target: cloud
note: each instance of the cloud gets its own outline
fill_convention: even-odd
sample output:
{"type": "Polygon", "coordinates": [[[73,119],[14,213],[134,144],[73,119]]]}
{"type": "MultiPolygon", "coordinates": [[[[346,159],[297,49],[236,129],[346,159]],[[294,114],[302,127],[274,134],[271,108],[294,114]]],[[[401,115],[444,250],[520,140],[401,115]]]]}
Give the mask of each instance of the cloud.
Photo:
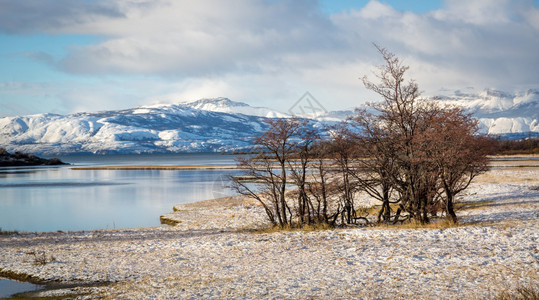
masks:
{"type": "Polygon", "coordinates": [[[101,44],[75,48],[61,63],[61,68],[72,73],[93,73],[97,74],[116,73],[137,73],[180,77],[221,75],[228,72],[248,73],[279,72],[284,68],[300,68],[306,65],[318,64],[339,48],[346,47],[340,42],[338,29],[317,9],[315,1],[292,1],[278,2],[243,0],[234,1],[204,1],[190,2],[184,1],[164,2],[145,11],[136,6],[125,6],[123,12],[127,17],[123,19],[112,18],[98,23],[79,24],[79,28],[68,29],[89,34],[100,34],[112,36],[101,44]]]}
{"type": "MultiPolygon", "coordinates": [[[[469,24],[480,25],[498,24],[503,23],[507,24],[512,22],[511,18],[516,17],[520,14],[519,10],[526,8],[525,1],[497,0],[475,0],[471,1],[451,0],[445,0],[445,9],[437,11],[434,15],[438,19],[449,22],[469,24]]],[[[532,2],[528,1],[528,6],[531,6],[532,2]]]]}
{"type": "Polygon", "coordinates": [[[120,8],[113,2],[102,0],[91,1],[79,0],[28,0],[22,1],[0,0],[0,32],[12,34],[32,34],[40,32],[56,32],[79,24],[99,21],[104,19],[117,18],[123,18],[120,8]]]}
{"type": "MultiPolygon", "coordinates": [[[[69,47],[67,55],[54,63],[57,68],[73,75],[148,76],[152,79],[145,87],[170,101],[174,98],[191,97],[224,96],[257,99],[255,104],[272,103],[282,107],[308,90],[321,100],[327,99],[341,108],[357,104],[355,99],[372,96],[363,89],[359,77],[370,73],[373,66],[383,63],[371,42],[375,42],[394,52],[411,66],[410,73],[428,94],[434,94],[443,89],[460,89],[470,86],[511,90],[537,86],[539,75],[539,37],[538,8],[529,0],[446,0],[440,9],[419,14],[395,9],[385,2],[372,0],[365,7],[330,15],[323,14],[316,0],[290,0],[172,1],[118,0],[114,1],[56,0],[0,1],[0,31],[18,34],[41,32],[58,35],[89,35],[101,37],[95,44],[69,47]]],[[[35,59],[50,62],[45,53],[27,53],[35,59]]],[[[146,93],[151,100],[159,99],[159,95],[146,93]]]]}
{"type": "MultiPolygon", "coordinates": [[[[539,62],[536,57],[539,52],[539,33],[530,21],[529,15],[537,10],[530,1],[446,1],[444,8],[425,14],[397,11],[386,5],[373,1],[362,10],[334,17],[335,22],[339,28],[350,28],[358,41],[371,40],[395,52],[411,66],[410,71],[422,86],[426,86],[433,93],[437,87],[450,86],[457,89],[459,85],[473,85],[479,88],[493,87],[507,89],[536,85],[539,77],[539,62]]],[[[369,50],[362,49],[365,53],[369,50]]]]}

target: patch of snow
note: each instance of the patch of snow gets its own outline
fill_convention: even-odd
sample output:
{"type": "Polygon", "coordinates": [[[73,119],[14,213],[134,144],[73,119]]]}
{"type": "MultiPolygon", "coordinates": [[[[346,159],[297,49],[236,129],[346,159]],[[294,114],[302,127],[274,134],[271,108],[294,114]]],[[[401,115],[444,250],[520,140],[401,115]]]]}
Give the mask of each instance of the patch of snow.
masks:
{"type": "Polygon", "coordinates": [[[140,108],[133,110],[133,114],[147,114],[153,112],[149,109],[140,108]]]}
{"type": "Polygon", "coordinates": [[[273,110],[267,108],[259,107],[252,107],[245,103],[233,101],[227,98],[221,98],[216,98],[202,99],[190,102],[183,104],[185,106],[197,109],[216,112],[220,112],[234,114],[240,114],[263,117],[270,118],[286,118],[290,117],[289,115],[273,110]]]}

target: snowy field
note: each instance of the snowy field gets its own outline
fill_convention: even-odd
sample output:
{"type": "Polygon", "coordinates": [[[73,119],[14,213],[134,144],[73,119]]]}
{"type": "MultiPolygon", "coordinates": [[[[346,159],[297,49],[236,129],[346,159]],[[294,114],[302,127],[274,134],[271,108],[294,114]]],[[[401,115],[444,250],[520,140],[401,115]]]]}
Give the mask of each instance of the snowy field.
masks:
{"type": "Polygon", "coordinates": [[[349,228],[326,231],[254,233],[242,229],[260,226],[265,221],[263,213],[255,203],[235,198],[180,205],[166,219],[182,221],[176,227],[0,236],[0,268],[3,274],[28,275],[35,280],[78,283],[110,282],[106,285],[58,289],[41,293],[41,296],[73,293],[81,298],[175,299],[180,298],[282,298],[301,299],[370,298],[391,299],[400,298],[439,299],[444,298],[477,299],[494,298],[502,292],[512,293],[519,287],[539,287],[539,167],[495,169],[481,176],[461,197],[459,216],[462,226],[442,229],[407,229],[392,227],[349,228]]]}

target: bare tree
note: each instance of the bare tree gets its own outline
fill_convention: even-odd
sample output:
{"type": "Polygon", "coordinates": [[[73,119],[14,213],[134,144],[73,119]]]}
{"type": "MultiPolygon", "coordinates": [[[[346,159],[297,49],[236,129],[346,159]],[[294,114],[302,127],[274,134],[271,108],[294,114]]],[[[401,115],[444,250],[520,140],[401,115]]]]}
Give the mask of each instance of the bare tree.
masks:
{"type": "Polygon", "coordinates": [[[347,171],[351,157],[351,141],[344,135],[332,141],[323,140],[317,132],[311,128],[306,120],[294,119],[280,119],[268,121],[269,129],[260,137],[255,140],[255,144],[260,152],[237,158],[238,165],[243,171],[244,176],[233,177],[233,188],[239,193],[250,197],[260,202],[265,210],[269,220],[275,226],[300,226],[319,223],[334,225],[340,215],[343,219],[343,223],[354,223],[353,187],[347,171]]]}
{"type": "Polygon", "coordinates": [[[288,163],[293,158],[296,145],[293,140],[298,133],[301,127],[301,122],[296,119],[272,119],[267,121],[269,128],[264,134],[256,139],[254,143],[260,151],[253,155],[238,158],[238,165],[244,172],[248,181],[242,180],[242,178],[233,178],[233,183],[232,187],[240,194],[246,195],[259,201],[263,206],[270,221],[273,225],[283,227],[291,225],[293,216],[289,205],[286,198],[288,174],[288,163]]]}
{"type": "Polygon", "coordinates": [[[439,106],[420,98],[419,86],[413,81],[406,81],[404,76],[409,67],[403,65],[395,55],[383,48],[376,46],[386,64],[379,67],[377,83],[372,82],[366,77],[362,78],[365,86],[382,96],[382,101],[370,105],[373,111],[357,111],[356,116],[345,122],[327,128],[327,135],[324,140],[319,133],[309,128],[307,121],[298,119],[277,119],[268,121],[269,129],[254,142],[259,152],[248,157],[238,158],[238,164],[249,181],[236,178],[234,182],[235,191],[258,200],[262,204],[271,223],[282,227],[317,223],[336,224],[339,217],[342,224],[351,224],[362,218],[357,212],[354,196],[360,189],[382,203],[377,222],[397,222],[402,212],[407,212],[406,217],[426,223],[442,209],[450,221],[457,222],[454,206],[455,196],[467,187],[477,175],[487,170],[487,155],[489,143],[476,136],[477,121],[460,109],[439,106]],[[393,216],[392,204],[398,204],[398,208],[393,216]]]}
{"type": "Polygon", "coordinates": [[[295,138],[292,142],[294,146],[292,150],[292,159],[287,161],[288,167],[290,171],[290,176],[296,187],[295,193],[297,201],[296,212],[299,224],[310,224],[315,221],[312,219],[315,211],[314,207],[308,192],[308,183],[307,179],[311,162],[314,158],[315,153],[313,147],[314,143],[320,139],[320,137],[315,130],[307,128],[308,122],[305,120],[301,120],[295,138]]]}
{"type": "Polygon", "coordinates": [[[393,189],[390,175],[394,170],[395,155],[396,153],[392,148],[392,141],[387,133],[383,130],[379,120],[376,116],[364,110],[356,110],[356,116],[351,119],[351,123],[357,130],[352,132],[353,138],[358,146],[358,153],[357,168],[352,169],[351,175],[357,181],[358,187],[372,197],[382,202],[381,208],[377,216],[378,224],[382,221],[390,223],[391,213],[390,203],[398,203],[398,199],[391,202],[391,197],[393,189]]]}
{"type": "Polygon", "coordinates": [[[318,141],[313,148],[312,170],[309,174],[307,184],[309,193],[316,202],[316,206],[314,209],[317,223],[323,223],[331,225],[335,225],[337,219],[341,211],[341,207],[338,203],[334,203],[334,196],[337,192],[335,176],[333,176],[333,163],[328,157],[329,150],[330,146],[328,141],[318,141]]]}
{"type": "Polygon", "coordinates": [[[353,224],[357,217],[354,200],[354,196],[357,191],[357,187],[354,180],[350,175],[354,160],[356,156],[356,145],[353,140],[352,141],[347,122],[343,122],[329,128],[329,131],[331,139],[330,147],[327,155],[333,162],[337,182],[336,187],[339,193],[339,198],[341,201],[343,212],[342,210],[341,217],[342,223],[353,224]]]}
{"type": "Polygon", "coordinates": [[[373,104],[372,107],[377,110],[376,123],[378,134],[383,134],[392,143],[384,150],[395,152],[386,154],[395,158],[395,163],[397,167],[388,174],[392,186],[399,193],[402,206],[412,217],[424,222],[428,222],[427,209],[429,190],[428,175],[429,169],[419,157],[418,145],[416,136],[424,120],[424,114],[425,108],[419,100],[420,94],[417,84],[413,81],[406,82],[404,76],[409,67],[403,65],[395,55],[387,50],[375,45],[383,57],[386,64],[379,67],[378,77],[379,83],[370,82],[367,77],[363,78],[364,86],[382,96],[382,102],[378,104],[373,104]]]}
{"type": "MultiPolygon", "coordinates": [[[[385,61],[385,65],[379,67],[379,71],[376,75],[379,81],[375,83],[364,77],[363,81],[365,86],[382,96],[382,102],[370,105],[377,112],[373,114],[361,113],[354,119],[362,132],[363,151],[370,157],[365,165],[370,172],[377,175],[376,180],[360,181],[363,189],[376,198],[382,200],[386,207],[389,202],[385,192],[395,190],[399,196],[400,207],[413,218],[423,223],[429,223],[429,214],[435,215],[439,207],[440,198],[444,201],[444,209],[449,217],[456,222],[456,216],[453,209],[454,195],[466,188],[474,177],[485,169],[486,156],[474,135],[476,129],[474,121],[460,110],[441,107],[420,98],[420,94],[417,84],[412,80],[406,81],[404,76],[409,67],[403,65],[395,55],[384,48],[375,45],[385,61]],[[378,194],[375,186],[383,191],[378,194]],[[442,198],[441,190],[445,191],[442,198]]],[[[382,210],[387,220],[387,211],[382,210]]]]}
{"type": "Polygon", "coordinates": [[[446,108],[430,121],[432,122],[429,132],[425,132],[426,138],[433,141],[432,145],[429,150],[437,167],[441,188],[445,194],[442,198],[447,218],[455,224],[458,220],[454,210],[454,200],[456,195],[468,187],[469,185],[476,176],[488,170],[488,162],[487,155],[489,151],[489,144],[485,139],[476,135],[478,122],[460,108],[446,108]]]}

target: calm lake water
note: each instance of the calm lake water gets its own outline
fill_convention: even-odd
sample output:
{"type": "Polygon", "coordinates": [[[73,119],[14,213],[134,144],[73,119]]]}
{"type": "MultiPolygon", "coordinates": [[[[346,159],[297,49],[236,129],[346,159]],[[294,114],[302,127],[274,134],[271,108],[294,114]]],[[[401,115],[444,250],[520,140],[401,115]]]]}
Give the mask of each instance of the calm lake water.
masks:
{"type": "Polygon", "coordinates": [[[0,279],[0,298],[3,298],[8,297],[17,293],[33,291],[36,291],[42,289],[42,286],[24,282],[20,282],[16,281],[0,279]]]}
{"type": "Polygon", "coordinates": [[[64,162],[72,163],[71,166],[51,167],[32,167],[0,168],[0,228],[5,231],[12,230],[34,232],[87,230],[159,226],[160,216],[172,211],[173,205],[219,197],[232,194],[223,181],[232,170],[71,170],[73,166],[130,165],[179,165],[234,164],[234,157],[230,155],[212,154],[155,154],[153,155],[80,155],[60,157],[64,162]]]}

